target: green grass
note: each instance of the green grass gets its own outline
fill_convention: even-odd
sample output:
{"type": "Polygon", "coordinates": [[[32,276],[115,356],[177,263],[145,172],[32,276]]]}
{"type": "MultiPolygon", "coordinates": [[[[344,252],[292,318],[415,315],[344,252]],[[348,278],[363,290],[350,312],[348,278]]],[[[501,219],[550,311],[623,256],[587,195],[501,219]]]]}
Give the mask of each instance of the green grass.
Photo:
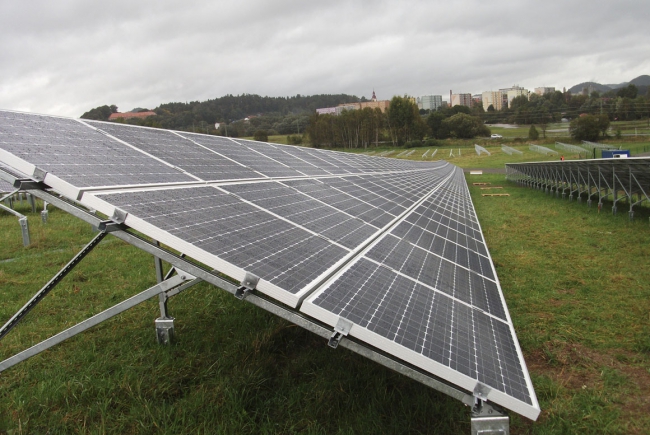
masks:
{"type": "MultiPolygon", "coordinates": [[[[177,433],[426,434],[469,434],[469,409],[456,401],[341,348],[329,349],[325,340],[204,283],[173,298],[169,305],[176,322],[176,342],[167,348],[156,344],[153,321],[158,315],[157,301],[153,299],[0,374],[0,433],[117,433],[124,434],[177,433]]],[[[505,182],[503,175],[467,176],[474,202],[543,411],[536,423],[511,415],[511,434],[643,434],[650,425],[647,391],[650,387],[650,271],[646,266],[650,251],[650,230],[646,211],[630,224],[625,213],[616,216],[505,182]],[[482,197],[477,181],[503,186],[510,197],[482,197]]],[[[14,330],[0,342],[0,355],[3,359],[154,284],[154,264],[149,255],[109,236],[14,330]]],[[[47,225],[25,208],[19,211],[29,216],[33,245],[24,249],[16,217],[0,214],[0,231],[4,240],[0,252],[0,319],[6,320],[95,234],[88,225],[61,211],[51,209],[47,225]]]]}

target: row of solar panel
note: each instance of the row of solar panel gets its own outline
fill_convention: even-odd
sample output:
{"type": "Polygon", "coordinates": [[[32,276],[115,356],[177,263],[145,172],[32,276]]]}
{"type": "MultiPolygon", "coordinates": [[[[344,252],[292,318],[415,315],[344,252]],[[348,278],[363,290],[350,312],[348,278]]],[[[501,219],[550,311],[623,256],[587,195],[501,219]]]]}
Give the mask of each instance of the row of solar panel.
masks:
{"type": "Polygon", "coordinates": [[[425,163],[354,156],[354,162],[348,156],[321,150],[284,146],[212,136],[170,131],[94,121],[84,121],[11,112],[0,112],[3,127],[0,139],[4,149],[80,188],[99,186],[113,186],[202,181],[215,181],[287,177],[324,176],[336,174],[370,173],[435,167],[441,163],[425,163]]]}
{"type": "Polygon", "coordinates": [[[417,365],[422,357],[465,375],[469,385],[477,381],[529,405],[533,403],[525,373],[519,359],[514,334],[478,225],[461,171],[457,171],[446,183],[391,231],[383,236],[327,285],[305,301],[301,310],[335,327],[340,316],[354,323],[350,335],[364,338],[386,351],[395,353],[417,365]],[[454,217],[465,222],[464,227],[473,229],[472,236],[466,236],[442,224],[444,216],[438,211],[442,209],[453,210],[454,217]],[[483,248],[473,251],[453,238],[459,235],[483,248]]]}

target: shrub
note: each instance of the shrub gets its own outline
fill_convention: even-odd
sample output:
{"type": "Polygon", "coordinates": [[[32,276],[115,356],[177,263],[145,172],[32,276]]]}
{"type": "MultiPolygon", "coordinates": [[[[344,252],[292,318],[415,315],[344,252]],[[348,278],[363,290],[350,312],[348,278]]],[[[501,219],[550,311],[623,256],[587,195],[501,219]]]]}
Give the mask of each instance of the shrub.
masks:
{"type": "Polygon", "coordinates": [[[435,147],[440,146],[442,145],[439,140],[433,139],[427,139],[423,144],[424,146],[429,147],[435,147]]]}
{"type": "Polygon", "coordinates": [[[254,140],[264,142],[268,142],[268,135],[266,131],[262,130],[256,130],[254,134],[254,140]]]}
{"type": "Polygon", "coordinates": [[[298,135],[288,135],[287,138],[287,144],[294,145],[298,145],[302,144],[303,140],[302,136],[298,135]]]}
{"type": "Polygon", "coordinates": [[[530,140],[536,140],[539,138],[539,134],[537,130],[534,125],[531,125],[530,129],[529,130],[528,136],[530,140]]]}

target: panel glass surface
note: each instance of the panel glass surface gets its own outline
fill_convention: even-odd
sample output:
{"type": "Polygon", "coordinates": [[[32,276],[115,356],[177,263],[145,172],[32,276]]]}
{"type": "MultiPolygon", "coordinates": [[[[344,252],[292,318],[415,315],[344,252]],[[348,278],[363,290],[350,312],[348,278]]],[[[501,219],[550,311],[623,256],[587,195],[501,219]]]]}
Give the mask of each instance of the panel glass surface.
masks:
{"type": "Polygon", "coordinates": [[[135,147],[185,171],[205,181],[216,181],[255,178],[264,178],[261,174],[255,172],[243,165],[226,158],[170,131],[158,129],[128,126],[114,123],[85,121],[115,137],[126,142],[135,147]]]}
{"type": "Polygon", "coordinates": [[[109,186],[160,183],[187,182],[196,181],[179,171],[100,133],[73,119],[0,111],[0,147],[20,158],[55,175],[76,187],[109,186]]]}
{"type": "Polygon", "coordinates": [[[290,293],[295,294],[346,254],[348,250],[251,205],[232,195],[211,187],[197,187],[193,188],[159,190],[96,195],[100,198],[138,218],[174,236],[274,284],[290,293]]]}
{"type": "MultiPolygon", "coordinates": [[[[448,180],[420,203],[346,268],[303,304],[303,311],[335,326],[332,315],[354,322],[352,333],[362,335],[367,331],[371,333],[371,344],[396,355],[408,355],[414,362],[423,357],[532,406],[535,400],[528,383],[513,331],[471,201],[462,171],[457,169],[448,180]]],[[[417,203],[414,186],[428,183],[417,174],[411,173],[395,177],[379,176],[371,180],[385,189],[368,189],[380,193],[391,192],[393,201],[404,201],[404,207],[417,203]]]]}
{"type": "Polygon", "coordinates": [[[286,165],[267,156],[260,152],[227,138],[220,137],[185,133],[186,132],[178,132],[183,136],[188,138],[206,147],[239,163],[243,164],[249,168],[268,177],[297,177],[306,175],[286,165]]]}

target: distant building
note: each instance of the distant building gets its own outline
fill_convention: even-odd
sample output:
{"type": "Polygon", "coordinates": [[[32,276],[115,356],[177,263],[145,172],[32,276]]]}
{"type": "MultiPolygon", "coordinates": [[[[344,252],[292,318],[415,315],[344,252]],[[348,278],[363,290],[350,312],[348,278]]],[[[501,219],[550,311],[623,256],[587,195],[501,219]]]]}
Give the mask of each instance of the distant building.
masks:
{"type": "Polygon", "coordinates": [[[417,98],[417,105],[420,110],[427,110],[434,111],[442,106],[442,95],[425,95],[417,98]]]}
{"type": "Polygon", "coordinates": [[[534,92],[538,95],[543,95],[556,92],[555,91],[555,87],[538,87],[534,89],[534,92]]]}
{"type": "Polygon", "coordinates": [[[517,85],[512,86],[514,87],[499,90],[506,96],[508,107],[513,99],[519,96],[524,96],[527,98],[529,98],[530,91],[529,91],[524,88],[517,85]]]}
{"type": "MultiPolygon", "coordinates": [[[[482,93],[482,102],[484,110],[487,111],[490,106],[492,106],[494,110],[501,110],[505,107],[503,106],[504,98],[502,91],[486,91],[482,93]]],[[[506,100],[507,102],[507,95],[506,100]]]]}
{"type": "Polygon", "coordinates": [[[382,112],[386,112],[390,104],[390,100],[377,100],[376,95],[373,89],[372,97],[370,101],[362,102],[348,103],[344,103],[332,108],[328,108],[316,109],[318,114],[334,114],[338,115],[344,111],[359,110],[366,108],[370,108],[372,109],[379,108],[382,112]]]}
{"type": "Polygon", "coordinates": [[[109,117],[109,121],[113,121],[121,118],[125,119],[134,118],[145,118],[149,116],[156,116],[156,113],[152,111],[143,111],[141,112],[112,113],[109,117]]]}
{"type": "Polygon", "coordinates": [[[336,107],[331,107],[327,108],[322,108],[316,109],[316,111],[319,115],[330,114],[336,114],[336,107]]]}
{"type": "Polygon", "coordinates": [[[459,105],[470,107],[472,106],[472,95],[469,93],[454,94],[450,92],[450,103],[451,107],[459,105]]]}

